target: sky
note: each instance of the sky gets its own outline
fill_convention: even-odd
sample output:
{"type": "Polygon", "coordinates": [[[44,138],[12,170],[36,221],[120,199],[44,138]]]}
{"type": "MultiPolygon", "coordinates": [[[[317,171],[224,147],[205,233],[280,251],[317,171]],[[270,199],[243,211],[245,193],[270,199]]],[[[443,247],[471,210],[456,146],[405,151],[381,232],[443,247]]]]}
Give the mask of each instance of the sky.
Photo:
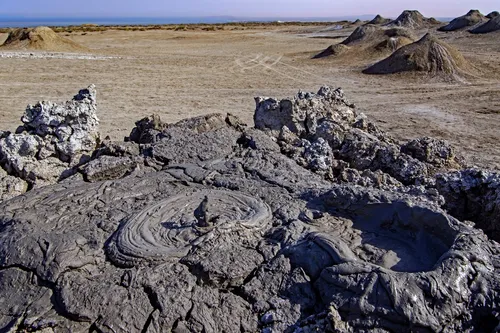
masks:
{"type": "Polygon", "coordinates": [[[454,0],[421,0],[417,1],[399,0],[306,0],[142,0],[87,0],[83,1],[73,0],[4,0],[0,7],[0,15],[40,17],[81,17],[85,16],[98,17],[110,16],[115,17],[171,17],[212,16],[261,17],[332,17],[374,14],[390,17],[398,16],[405,9],[418,9],[424,16],[443,17],[453,17],[462,15],[471,9],[478,9],[486,14],[494,10],[500,10],[500,0],[478,0],[474,1],[454,0]]]}

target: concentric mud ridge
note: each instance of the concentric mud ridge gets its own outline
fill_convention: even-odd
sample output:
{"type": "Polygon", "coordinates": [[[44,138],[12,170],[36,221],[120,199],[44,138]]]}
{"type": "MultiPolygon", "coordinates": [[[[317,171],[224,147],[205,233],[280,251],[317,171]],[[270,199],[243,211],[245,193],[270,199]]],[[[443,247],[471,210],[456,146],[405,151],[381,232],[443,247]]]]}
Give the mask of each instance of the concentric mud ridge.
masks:
{"type": "Polygon", "coordinates": [[[114,263],[121,266],[132,266],[141,261],[166,261],[172,258],[181,258],[188,254],[189,250],[194,246],[213,236],[214,232],[218,232],[240,228],[254,230],[258,230],[266,226],[271,217],[270,207],[260,200],[241,193],[221,190],[202,190],[192,193],[186,193],[171,197],[147,208],[123,222],[111,239],[107,247],[108,254],[114,263]]]}

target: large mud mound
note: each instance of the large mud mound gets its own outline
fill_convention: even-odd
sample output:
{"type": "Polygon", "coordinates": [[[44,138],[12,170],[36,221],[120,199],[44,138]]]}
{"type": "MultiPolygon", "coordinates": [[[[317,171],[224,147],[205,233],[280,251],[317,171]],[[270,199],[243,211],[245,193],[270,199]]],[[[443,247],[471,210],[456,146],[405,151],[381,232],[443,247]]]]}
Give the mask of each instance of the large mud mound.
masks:
{"type": "Polygon", "coordinates": [[[472,33],[477,34],[481,34],[494,32],[500,30],[500,16],[498,16],[491,19],[487,22],[469,31],[472,33]]]}
{"type": "Polygon", "coordinates": [[[494,11],[492,12],[487,15],[486,14],[486,18],[490,19],[500,16],[500,13],[498,11],[494,11]]]}
{"type": "Polygon", "coordinates": [[[368,74],[388,74],[404,72],[419,72],[436,73],[455,74],[465,72],[469,67],[468,63],[460,53],[459,51],[428,33],[420,40],[412,44],[403,47],[394,53],[389,57],[364,70],[363,73],[368,74]]]}
{"type": "Polygon", "coordinates": [[[438,31],[453,31],[473,26],[485,22],[486,18],[484,16],[480,11],[476,10],[470,10],[467,14],[460,17],[454,19],[447,25],[439,28],[438,31]]]}
{"type": "Polygon", "coordinates": [[[391,19],[389,19],[385,18],[380,15],[376,15],[372,20],[367,23],[367,24],[376,25],[380,25],[385,24],[391,22],[391,19]]]}
{"type": "MultiPolygon", "coordinates": [[[[104,140],[86,159],[79,161],[74,175],[0,203],[0,332],[149,332],[244,332],[493,332],[499,323],[496,313],[500,305],[500,244],[489,240],[482,231],[451,216],[449,212],[472,220],[491,232],[500,230],[499,174],[469,170],[456,171],[464,167],[448,142],[425,137],[400,145],[361,114],[340,89],[324,86],[317,93],[301,92],[291,98],[256,97],[255,128],[248,127],[232,115],[212,114],[165,125],[157,115],[139,120],[126,142],[104,140]]],[[[79,123],[94,117],[95,93],[92,85],[69,101],[25,119],[32,130],[24,136],[35,138],[48,129],[56,135],[72,131],[65,126],[38,119],[82,110],[79,123]]],[[[24,155],[34,148],[24,144],[14,155],[24,155]]],[[[88,141],[79,134],[70,141],[75,144],[88,141]]],[[[59,142],[57,137],[48,137],[48,144],[59,142]]],[[[0,189],[22,191],[1,185],[0,189]]]]}
{"type": "Polygon", "coordinates": [[[430,27],[439,23],[438,21],[433,18],[427,18],[422,15],[419,11],[415,10],[405,10],[399,17],[392,21],[387,24],[390,26],[395,26],[402,27],[410,29],[417,29],[426,28],[430,27]]]}
{"type": "Polygon", "coordinates": [[[22,28],[11,31],[4,43],[1,47],[5,48],[14,49],[41,50],[42,51],[67,52],[80,51],[86,51],[88,49],[68,39],[62,37],[57,34],[51,29],[47,27],[39,27],[35,28],[22,28]]]}
{"type": "Polygon", "coordinates": [[[355,54],[356,57],[361,57],[368,58],[381,55],[381,52],[385,54],[389,52],[391,53],[403,46],[413,43],[416,39],[412,32],[407,29],[401,28],[384,28],[373,25],[365,25],[358,28],[345,40],[342,43],[330,46],[326,49],[313,57],[314,59],[328,57],[335,57],[347,54],[355,54]]]}

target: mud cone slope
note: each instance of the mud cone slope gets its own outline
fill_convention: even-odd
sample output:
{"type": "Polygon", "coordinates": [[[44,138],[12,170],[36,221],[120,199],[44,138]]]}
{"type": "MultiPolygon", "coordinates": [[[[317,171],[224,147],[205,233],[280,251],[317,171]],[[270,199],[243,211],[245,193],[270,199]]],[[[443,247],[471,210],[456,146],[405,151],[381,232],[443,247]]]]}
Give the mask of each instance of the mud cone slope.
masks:
{"type": "Polygon", "coordinates": [[[487,20],[482,13],[477,10],[470,10],[467,14],[460,17],[458,17],[453,20],[447,25],[439,28],[438,31],[453,31],[473,26],[483,23],[487,20]]]}
{"type": "Polygon", "coordinates": [[[500,16],[498,16],[491,19],[485,23],[469,31],[472,33],[477,34],[481,34],[494,32],[500,30],[500,16]]]}
{"type": "Polygon", "coordinates": [[[388,74],[404,72],[420,72],[437,73],[454,74],[460,72],[464,72],[469,67],[468,63],[460,53],[453,47],[441,41],[429,33],[417,42],[403,47],[396,51],[389,57],[364,70],[363,73],[368,74],[388,74]]]}

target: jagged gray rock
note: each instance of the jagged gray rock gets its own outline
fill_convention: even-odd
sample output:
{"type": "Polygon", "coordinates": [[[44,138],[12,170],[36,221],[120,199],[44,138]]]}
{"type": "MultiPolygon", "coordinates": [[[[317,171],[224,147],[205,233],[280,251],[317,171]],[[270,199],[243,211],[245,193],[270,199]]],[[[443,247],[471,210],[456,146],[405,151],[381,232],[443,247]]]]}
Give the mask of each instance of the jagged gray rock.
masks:
{"type": "Polygon", "coordinates": [[[26,182],[19,178],[8,175],[7,172],[0,167],[0,202],[14,197],[22,194],[26,192],[28,188],[28,184],[26,182]]]}
{"type": "MultiPolygon", "coordinates": [[[[426,138],[400,146],[358,113],[340,91],[325,87],[317,94],[303,94],[285,101],[258,99],[257,111],[261,129],[247,129],[233,116],[213,115],[198,117],[154,129],[154,139],[142,144],[104,141],[81,170],[86,179],[70,179],[51,186],[38,188],[0,204],[0,330],[99,332],[421,332],[493,331],[498,324],[499,299],[500,245],[488,239],[484,232],[449,215],[442,206],[457,216],[468,200],[478,207],[496,200],[498,185],[497,175],[465,171],[444,174],[433,180],[415,180],[432,176],[433,168],[447,168],[454,155],[445,143],[426,138]],[[276,105],[286,111],[285,117],[265,105],[276,105]],[[483,190],[464,191],[463,182],[483,190]]],[[[499,216],[495,206],[483,209],[499,216]]]]}
{"type": "Polygon", "coordinates": [[[89,157],[95,149],[99,136],[97,129],[99,121],[96,114],[97,110],[95,86],[91,85],[86,89],[81,90],[72,100],[61,104],[49,102],[40,102],[34,106],[28,106],[21,120],[24,124],[15,134],[9,133],[0,137],[0,165],[11,175],[22,179],[35,186],[41,186],[54,183],[74,173],[73,166],[85,161],[85,154],[89,157]]]}
{"type": "Polygon", "coordinates": [[[464,170],[439,174],[436,179],[436,186],[440,193],[446,200],[445,208],[453,215],[463,220],[470,220],[476,222],[478,227],[482,229],[490,235],[495,240],[500,241],[500,174],[486,170],[474,169],[466,169],[464,170]]]}
{"type": "MultiPolygon", "coordinates": [[[[380,171],[406,185],[416,185],[429,182],[429,178],[439,171],[440,167],[461,168],[461,162],[448,143],[428,138],[417,139],[402,146],[398,145],[391,137],[381,131],[362,114],[357,112],[354,105],[349,102],[341,89],[334,90],[323,86],[317,94],[307,93],[300,93],[292,99],[256,98],[255,127],[266,131],[277,139],[283,153],[295,160],[301,165],[331,178],[348,179],[352,177],[359,178],[359,172],[344,171],[349,168],[362,172],[366,170],[375,172],[380,171]]],[[[392,184],[397,183],[386,177],[382,177],[392,184]]]]}

